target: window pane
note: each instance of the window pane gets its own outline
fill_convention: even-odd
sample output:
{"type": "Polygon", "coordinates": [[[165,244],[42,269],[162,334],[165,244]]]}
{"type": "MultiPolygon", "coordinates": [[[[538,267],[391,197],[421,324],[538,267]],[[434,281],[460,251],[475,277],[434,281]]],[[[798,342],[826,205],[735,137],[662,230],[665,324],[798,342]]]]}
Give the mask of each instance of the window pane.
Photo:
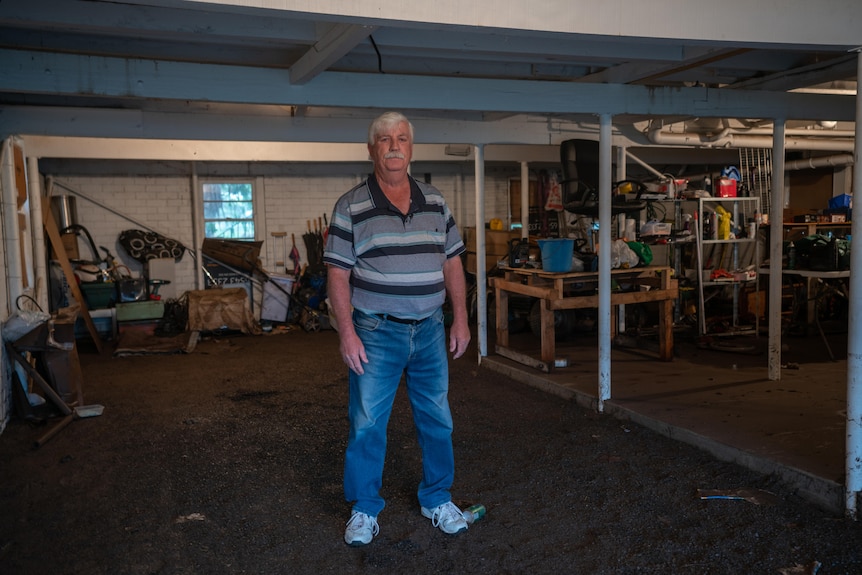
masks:
{"type": "Polygon", "coordinates": [[[248,182],[224,182],[220,183],[209,183],[203,184],[203,211],[205,223],[205,236],[211,238],[246,240],[254,240],[254,219],[253,186],[248,182]]]}

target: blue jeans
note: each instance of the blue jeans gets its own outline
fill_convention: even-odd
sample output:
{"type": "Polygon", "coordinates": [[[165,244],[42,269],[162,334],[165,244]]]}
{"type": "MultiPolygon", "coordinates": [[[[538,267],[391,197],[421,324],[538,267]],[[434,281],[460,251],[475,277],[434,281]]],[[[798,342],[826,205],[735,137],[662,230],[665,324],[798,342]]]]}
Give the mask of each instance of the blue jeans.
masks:
{"type": "Polygon", "coordinates": [[[350,371],[349,408],[350,430],[345,460],[344,487],[346,501],[354,501],[353,510],[377,517],[386,504],[380,494],[387,443],[387,427],[397,390],[404,373],[423,461],[423,476],[418,489],[419,504],[430,509],[451,500],[450,491],[454,478],[454,459],[451,435],[453,424],[448,402],[448,366],[445,331],[442,310],[416,325],[400,324],[354,310],[353,320],[358,336],[362,340],[369,362],[365,364],[363,376],[350,371]]]}

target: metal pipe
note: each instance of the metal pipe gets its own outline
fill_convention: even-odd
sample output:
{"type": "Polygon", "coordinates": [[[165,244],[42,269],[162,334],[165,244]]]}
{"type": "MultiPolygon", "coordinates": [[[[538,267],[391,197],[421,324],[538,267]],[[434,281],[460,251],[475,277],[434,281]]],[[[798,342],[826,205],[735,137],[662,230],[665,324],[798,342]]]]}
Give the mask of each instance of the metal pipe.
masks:
{"type": "Polygon", "coordinates": [[[814,169],[824,167],[834,167],[852,165],[854,164],[854,158],[853,154],[838,154],[834,155],[795,160],[785,163],[785,171],[791,171],[805,169],[814,169]]]}
{"type": "MultiPolygon", "coordinates": [[[[714,136],[694,133],[676,133],[664,132],[660,124],[655,128],[650,129],[647,134],[650,141],[655,144],[715,148],[719,147],[734,148],[772,148],[774,138],[766,136],[739,134],[726,129],[714,136]]],[[[851,152],[854,148],[854,140],[850,138],[844,139],[807,138],[797,137],[785,138],[785,149],[792,149],[851,152]]]]}
{"type": "Polygon", "coordinates": [[[651,173],[657,177],[661,179],[665,177],[664,173],[657,170],[648,164],[626,149],[625,152],[626,157],[631,159],[651,173]]]}

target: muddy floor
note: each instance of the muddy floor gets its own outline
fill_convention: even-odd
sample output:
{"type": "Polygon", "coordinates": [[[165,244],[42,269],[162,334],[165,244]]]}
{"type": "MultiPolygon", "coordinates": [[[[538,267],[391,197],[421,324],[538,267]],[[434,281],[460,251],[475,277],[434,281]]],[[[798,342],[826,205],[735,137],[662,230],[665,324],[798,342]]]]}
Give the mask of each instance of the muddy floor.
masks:
{"type": "Polygon", "coordinates": [[[85,404],[105,405],[102,416],[76,420],[38,450],[32,445],[48,428],[14,419],[0,437],[0,574],[155,574],[452,573],[697,574],[862,573],[862,525],[811,506],[777,480],[716,459],[694,448],[513,381],[476,365],[474,352],[452,364],[450,399],[455,422],[456,481],[452,498],[461,505],[484,503],[488,514],[460,536],[445,536],[420,515],[415,493],[422,467],[406,396],[400,394],[391,420],[379,536],[366,548],[348,548],[341,539],[350,508],[341,491],[342,463],[347,434],[347,375],[338,355],[336,332],[295,332],[204,339],[191,354],[112,357],[80,348],[85,404]],[[755,499],[701,499],[699,490],[718,490],[719,495],[753,495],[755,499]]]}

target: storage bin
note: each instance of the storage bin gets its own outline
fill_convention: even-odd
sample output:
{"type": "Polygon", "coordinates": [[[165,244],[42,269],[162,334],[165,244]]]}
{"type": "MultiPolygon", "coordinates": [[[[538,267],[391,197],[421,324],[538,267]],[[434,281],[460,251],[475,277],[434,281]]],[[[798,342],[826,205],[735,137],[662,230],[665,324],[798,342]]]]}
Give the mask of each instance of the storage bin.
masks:
{"type": "Polygon", "coordinates": [[[541,251],[542,261],[542,270],[550,272],[559,272],[564,273],[572,270],[573,262],[574,240],[565,238],[555,238],[553,239],[542,239],[538,240],[541,251]]]}
{"type": "Polygon", "coordinates": [[[269,274],[269,281],[264,283],[263,298],[260,317],[261,321],[270,321],[283,323],[287,321],[287,316],[289,308],[289,298],[288,294],[292,293],[294,278],[293,276],[278,274],[269,274]]]}
{"type": "Polygon", "coordinates": [[[122,303],[117,304],[116,309],[116,317],[118,322],[133,321],[140,320],[161,319],[164,314],[164,301],[158,300],[122,303]]]}
{"type": "Polygon", "coordinates": [[[828,207],[833,210],[843,208],[848,208],[852,207],[852,195],[845,194],[841,194],[832,198],[828,202],[828,207]]]}
{"type": "Polygon", "coordinates": [[[117,300],[117,295],[116,284],[113,282],[87,282],[79,284],[79,286],[89,309],[99,309],[108,308],[114,305],[117,300]]]}
{"type": "MultiPolygon", "coordinates": [[[[113,340],[117,333],[116,308],[105,309],[91,310],[90,315],[97,333],[102,340],[113,340]]],[[[74,327],[74,334],[76,339],[80,339],[91,338],[87,325],[82,317],[77,317],[74,327]]]]}

